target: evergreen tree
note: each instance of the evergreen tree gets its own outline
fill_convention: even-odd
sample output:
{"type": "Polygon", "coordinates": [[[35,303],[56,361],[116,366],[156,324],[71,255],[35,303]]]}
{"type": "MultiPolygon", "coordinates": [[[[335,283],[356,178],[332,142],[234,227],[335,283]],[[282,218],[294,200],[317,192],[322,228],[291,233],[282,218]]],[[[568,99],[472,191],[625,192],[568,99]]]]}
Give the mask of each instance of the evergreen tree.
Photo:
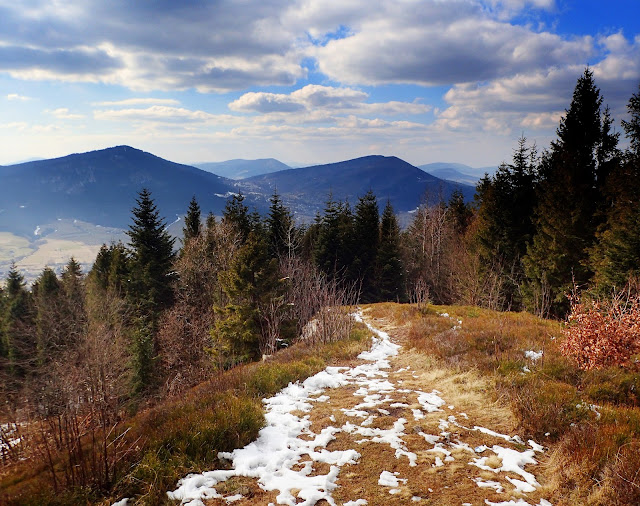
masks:
{"type": "Polygon", "coordinates": [[[143,189],[136,200],[137,206],[132,210],[133,216],[131,225],[126,233],[130,238],[131,262],[131,269],[130,273],[131,283],[128,289],[128,293],[135,305],[141,305],[149,307],[145,314],[152,316],[153,321],[161,309],[168,306],[172,300],[173,263],[175,256],[173,249],[174,241],[166,230],[164,220],[160,218],[157,208],[152,199],[150,193],[147,189],[143,189]]]}
{"type": "Polygon", "coordinates": [[[349,204],[337,202],[330,195],[317,228],[317,236],[313,255],[315,265],[331,279],[346,279],[347,271],[353,260],[352,244],[353,238],[353,216],[349,204]]]}
{"type": "Polygon", "coordinates": [[[404,287],[404,271],[401,259],[400,246],[400,231],[397,219],[390,201],[388,201],[383,211],[380,226],[380,240],[376,262],[376,299],[380,301],[398,301],[402,302],[405,300],[404,287]]]}
{"type": "Polygon", "coordinates": [[[275,189],[270,201],[270,206],[269,213],[266,220],[267,234],[267,238],[269,249],[269,254],[274,258],[278,258],[292,256],[295,246],[295,233],[293,219],[290,210],[286,207],[275,189]]]}
{"type": "Polygon", "coordinates": [[[248,208],[244,203],[245,197],[241,194],[234,194],[230,200],[227,200],[223,214],[223,222],[232,226],[240,235],[242,242],[246,241],[252,229],[252,218],[250,217],[248,208]]]}
{"type": "Polygon", "coordinates": [[[524,280],[522,260],[526,253],[526,248],[534,232],[533,215],[535,204],[535,187],[537,179],[537,155],[535,147],[527,147],[525,137],[520,137],[511,164],[502,164],[493,177],[486,176],[478,183],[476,194],[476,200],[478,208],[472,240],[485,272],[479,272],[480,276],[497,274],[501,277],[503,309],[519,309],[521,302],[518,285],[524,280]]]}
{"type": "Polygon", "coordinates": [[[471,220],[473,213],[470,205],[465,202],[463,193],[460,189],[456,188],[452,193],[449,201],[447,205],[454,225],[455,232],[460,236],[464,236],[471,220]]]}
{"type": "Polygon", "coordinates": [[[603,217],[597,212],[602,209],[606,174],[611,171],[603,163],[613,158],[617,140],[606,127],[606,115],[604,128],[601,112],[602,97],[594,82],[592,72],[587,68],[578,80],[570,106],[561,122],[557,131],[558,139],[552,143],[550,151],[544,154],[540,167],[541,181],[538,188],[535,218],[536,232],[525,259],[526,274],[530,280],[527,287],[530,308],[534,308],[542,293],[548,293],[550,307],[541,308],[543,313],[549,308],[554,315],[562,315],[569,308],[565,294],[571,291],[573,283],[584,285],[592,275],[587,262],[589,248],[593,246],[596,230],[603,217]]]}
{"type": "Polygon", "coordinates": [[[185,243],[189,240],[200,235],[201,231],[201,210],[195,196],[193,196],[189,205],[188,211],[185,217],[185,225],[183,228],[183,243],[185,243]]]}
{"type": "Polygon", "coordinates": [[[62,335],[62,316],[61,312],[62,306],[62,287],[54,271],[50,267],[46,267],[34,283],[32,290],[35,301],[35,313],[37,344],[37,361],[39,365],[43,364],[49,359],[51,354],[64,340],[64,335],[62,335]]]}
{"type": "Polygon", "coordinates": [[[353,260],[348,269],[350,280],[358,282],[361,288],[361,298],[363,302],[373,302],[375,298],[375,263],[378,251],[380,236],[380,216],[376,197],[370,189],[365,195],[359,198],[356,208],[353,230],[353,260]]]}
{"type": "Polygon", "coordinates": [[[268,246],[264,238],[257,234],[251,232],[245,244],[239,251],[230,270],[221,275],[222,286],[230,303],[222,307],[216,307],[216,311],[219,316],[212,332],[212,337],[234,361],[245,361],[258,359],[264,351],[261,347],[264,340],[263,318],[262,313],[270,300],[279,296],[280,283],[277,260],[269,255],[268,246]]]}
{"type": "Polygon", "coordinates": [[[4,291],[5,300],[3,306],[3,314],[0,320],[2,324],[1,334],[4,341],[4,352],[7,358],[10,372],[15,376],[22,376],[29,370],[29,365],[35,362],[37,354],[36,347],[36,342],[33,329],[33,313],[31,295],[25,288],[26,283],[16,266],[12,263],[6,279],[6,287],[4,291]]]}
{"type": "Polygon", "coordinates": [[[632,278],[640,278],[640,91],[631,97],[627,106],[629,121],[623,119],[622,124],[630,145],[624,155],[622,163],[614,166],[608,177],[606,192],[607,214],[607,221],[598,233],[598,242],[591,251],[591,264],[595,272],[594,281],[601,290],[608,292],[615,287],[621,288],[632,278]]]}
{"type": "Polygon", "coordinates": [[[128,231],[131,253],[129,277],[126,293],[137,314],[133,323],[133,342],[134,390],[139,393],[151,385],[153,365],[155,354],[155,339],[157,323],[161,310],[169,306],[173,299],[172,282],[174,278],[173,263],[175,256],[173,249],[174,240],[169,235],[148,190],[143,188],[137,200],[137,206],[133,210],[133,222],[128,231]]]}

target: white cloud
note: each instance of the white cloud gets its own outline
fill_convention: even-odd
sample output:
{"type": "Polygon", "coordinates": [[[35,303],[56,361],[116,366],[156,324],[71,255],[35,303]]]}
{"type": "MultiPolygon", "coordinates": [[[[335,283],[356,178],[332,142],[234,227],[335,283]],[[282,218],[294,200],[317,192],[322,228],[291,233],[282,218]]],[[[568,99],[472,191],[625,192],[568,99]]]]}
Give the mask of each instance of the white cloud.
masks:
{"type": "Polygon", "coordinates": [[[31,97],[29,97],[14,93],[13,93],[6,95],[7,100],[12,101],[27,101],[31,100],[31,97]]]}
{"type": "Polygon", "coordinates": [[[95,102],[91,105],[97,106],[112,107],[123,106],[144,105],[148,104],[161,105],[178,105],[181,103],[175,99],[147,98],[131,98],[127,99],[115,101],[107,101],[95,102]]]}
{"type": "Polygon", "coordinates": [[[345,87],[334,87],[318,85],[308,85],[289,94],[279,94],[260,92],[248,92],[228,105],[231,110],[241,112],[255,112],[265,114],[271,114],[274,120],[281,114],[291,117],[297,115],[298,121],[324,121],[329,119],[334,115],[346,114],[377,115],[391,116],[398,115],[413,115],[426,113],[430,110],[430,106],[417,102],[407,102],[395,101],[372,103],[366,102],[370,96],[363,91],[345,87]]]}
{"type": "Polygon", "coordinates": [[[394,83],[412,83],[426,86],[483,81],[509,76],[516,73],[585,61],[593,52],[593,40],[589,37],[578,37],[568,40],[549,32],[537,32],[528,27],[516,25],[491,17],[478,3],[460,0],[452,0],[445,2],[421,1],[415,11],[403,5],[404,9],[397,8],[394,4],[386,4],[362,21],[353,35],[331,41],[313,50],[320,71],[336,81],[374,85],[394,83]]]}
{"type": "Polygon", "coordinates": [[[79,114],[70,113],[68,108],[59,108],[54,110],[45,110],[46,113],[54,116],[59,119],[83,119],[85,115],[79,114]]]}
{"type": "Polygon", "coordinates": [[[200,110],[194,111],[184,108],[180,108],[156,105],[143,109],[136,108],[99,110],[94,111],[94,118],[98,120],[136,121],[143,121],[173,123],[205,123],[226,124],[237,123],[238,118],[230,115],[221,115],[211,114],[200,110]]]}

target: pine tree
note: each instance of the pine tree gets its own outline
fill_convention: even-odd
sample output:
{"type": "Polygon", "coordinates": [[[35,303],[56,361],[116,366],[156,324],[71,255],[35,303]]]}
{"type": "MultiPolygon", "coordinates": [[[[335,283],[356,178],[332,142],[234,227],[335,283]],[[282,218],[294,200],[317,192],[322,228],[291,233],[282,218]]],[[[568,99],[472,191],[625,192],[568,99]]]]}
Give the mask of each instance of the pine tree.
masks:
{"type": "Polygon", "coordinates": [[[401,260],[400,245],[400,231],[397,219],[390,201],[388,201],[383,211],[380,226],[380,241],[376,261],[376,299],[380,301],[398,301],[402,302],[405,300],[404,287],[404,268],[401,260]]]}
{"type": "Polygon", "coordinates": [[[617,140],[603,125],[601,110],[602,98],[593,78],[593,73],[587,68],[583,75],[578,79],[571,104],[557,130],[558,139],[552,143],[550,151],[544,154],[540,167],[541,182],[538,186],[535,220],[536,232],[525,259],[526,274],[530,281],[527,287],[529,305],[532,309],[543,292],[548,292],[550,306],[538,311],[544,313],[550,309],[554,315],[563,315],[569,306],[566,297],[574,284],[583,285],[590,279],[591,275],[587,260],[589,250],[594,244],[596,230],[603,217],[597,212],[603,208],[604,186],[608,170],[603,165],[603,161],[611,159],[617,140]]]}
{"type": "Polygon", "coordinates": [[[195,196],[193,196],[189,205],[188,211],[185,217],[185,225],[183,228],[183,243],[186,243],[187,241],[200,235],[202,226],[201,223],[201,210],[195,196]]]}
{"type": "Polygon", "coordinates": [[[137,206],[132,210],[133,216],[133,222],[126,233],[130,238],[131,262],[131,282],[127,291],[134,304],[148,306],[148,314],[154,320],[160,310],[170,304],[172,300],[172,290],[171,283],[174,278],[173,263],[175,256],[173,249],[174,241],[166,230],[164,220],[160,218],[159,213],[148,189],[143,189],[136,200],[137,206]]]}

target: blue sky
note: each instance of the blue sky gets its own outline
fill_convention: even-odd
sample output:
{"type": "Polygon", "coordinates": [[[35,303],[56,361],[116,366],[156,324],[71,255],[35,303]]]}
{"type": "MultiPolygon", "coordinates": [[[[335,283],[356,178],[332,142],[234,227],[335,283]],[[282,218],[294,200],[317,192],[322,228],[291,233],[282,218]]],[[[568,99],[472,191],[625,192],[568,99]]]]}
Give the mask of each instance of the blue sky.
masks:
{"type": "Polygon", "coordinates": [[[127,144],[174,161],[190,163],[241,158],[274,157],[288,163],[324,163],[371,154],[395,155],[415,164],[449,161],[480,167],[507,161],[522,134],[542,148],[548,146],[578,78],[588,64],[616,120],[624,119],[626,103],[640,83],[640,1],[631,0],[401,0],[373,3],[369,0],[253,0],[176,2],[169,0],[143,2],[87,0],[0,0],[0,165],[37,157],[45,158],[127,144]]]}

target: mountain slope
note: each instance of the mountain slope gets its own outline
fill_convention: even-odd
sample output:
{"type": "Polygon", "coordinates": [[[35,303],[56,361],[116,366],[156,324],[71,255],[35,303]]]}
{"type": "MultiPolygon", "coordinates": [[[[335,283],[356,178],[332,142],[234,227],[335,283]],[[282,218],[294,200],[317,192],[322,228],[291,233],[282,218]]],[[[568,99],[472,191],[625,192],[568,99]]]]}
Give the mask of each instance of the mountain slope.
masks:
{"type": "Polygon", "coordinates": [[[289,206],[298,213],[307,216],[313,216],[315,211],[323,208],[329,194],[336,200],[347,200],[354,205],[358,198],[371,189],[381,202],[390,200],[396,212],[407,212],[416,208],[428,194],[430,200],[447,199],[456,188],[460,188],[467,199],[472,199],[474,191],[473,187],[441,180],[398,158],[373,155],[336,163],[287,170],[249,178],[238,184],[245,191],[255,191],[259,189],[272,192],[275,188],[289,206]]]}
{"type": "Polygon", "coordinates": [[[239,180],[263,174],[271,173],[292,168],[287,165],[274,158],[269,158],[265,159],[248,160],[244,159],[236,159],[220,162],[215,162],[196,164],[194,166],[201,169],[230,179],[239,180]]]}
{"type": "Polygon", "coordinates": [[[175,215],[184,213],[192,196],[196,195],[204,212],[220,212],[224,206],[227,193],[234,191],[233,182],[226,179],[196,168],[171,162],[125,145],[102,150],[67,156],[55,159],[30,162],[0,168],[0,230],[6,230],[22,234],[30,234],[40,223],[72,218],[100,225],[124,228],[130,223],[130,210],[134,206],[137,194],[144,186],[150,190],[161,214],[172,222],[175,215]]]}

